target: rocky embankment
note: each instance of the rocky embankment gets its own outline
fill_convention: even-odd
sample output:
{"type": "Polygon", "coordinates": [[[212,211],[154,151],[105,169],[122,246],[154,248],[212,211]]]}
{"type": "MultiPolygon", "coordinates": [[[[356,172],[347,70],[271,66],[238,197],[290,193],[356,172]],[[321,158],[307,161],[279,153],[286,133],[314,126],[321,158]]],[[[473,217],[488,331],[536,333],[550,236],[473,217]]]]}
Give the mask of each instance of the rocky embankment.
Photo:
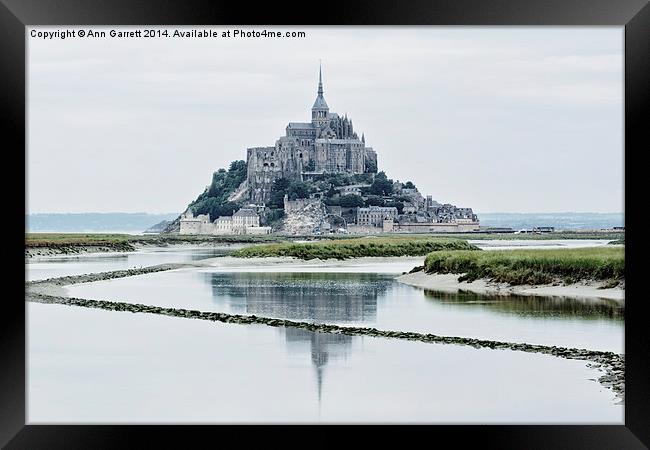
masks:
{"type": "Polygon", "coordinates": [[[313,233],[315,227],[320,226],[326,215],[326,207],[320,202],[310,202],[303,207],[297,210],[293,210],[285,211],[286,216],[284,218],[282,226],[279,231],[286,234],[293,235],[308,235],[313,233]]]}
{"type": "Polygon", "coordinates": [[[30,245],[25,247],[25,258],[30,258],[42,256],[69,255],[88,253],[121,252],[130,252],[136,250],[134,246],[127,242],[118,242],[116,243],[88,244],[55,244],[53,243],[45,245],[30,245]]]}
{"type": "Polygon", "coordinates": [[[26,283],[26,288],[29,290],[39,286],[47,285],[62,286],[108,280],[158,272],[176,269],[186,267],[192,267],[195,265],[184,263],[171,263],[169,264],[163,264],[135,269],[129,269],[113,271],[92,273],[59,277],[32,281],[26,283]]]}

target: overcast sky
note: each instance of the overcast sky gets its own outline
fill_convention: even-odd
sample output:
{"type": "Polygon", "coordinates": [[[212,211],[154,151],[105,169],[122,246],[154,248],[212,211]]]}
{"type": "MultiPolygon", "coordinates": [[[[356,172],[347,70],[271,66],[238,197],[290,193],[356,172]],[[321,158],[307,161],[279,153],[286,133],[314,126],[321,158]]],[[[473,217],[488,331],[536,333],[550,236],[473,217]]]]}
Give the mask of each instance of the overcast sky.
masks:
{"type": "MultiPolygon", "coordinates": [[[[236,159],[246,159],[246,147],[272,146],[290,121],[308,121],[317,90],[318,62],[322,59],[325,98],[332,112],[347,113],[358,133],[365,132],[366,143],[377,151],[379,167],[395,180],[412,180],[423,194],[480,212],[619,212],[623,210],[623,27],[266,27],[270,30],[302,30],[307,38],[283,39],[254,38],[58,39],[46,40],[28,37],[28,212],[180,212],[210,183],[212,172],[236,159]]],[[[219,31],[241,27],[212,27],[219,31]]],[[[37,27],[40,31],[60,29],[37,27]]]]}

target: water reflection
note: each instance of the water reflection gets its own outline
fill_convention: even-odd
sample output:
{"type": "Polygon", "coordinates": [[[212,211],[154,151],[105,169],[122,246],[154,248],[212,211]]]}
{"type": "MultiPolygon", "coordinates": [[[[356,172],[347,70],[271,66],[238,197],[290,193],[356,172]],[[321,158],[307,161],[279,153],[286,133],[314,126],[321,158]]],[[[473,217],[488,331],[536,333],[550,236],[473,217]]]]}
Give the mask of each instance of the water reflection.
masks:
{"type": "Polygon", "coordinates": [[[424,296],[428,299],[443,304],[458,306],[464,305],[471,307],[485,308],[495,312],[515,315],[523,317],[540,317],[564,319],[612,319],[623,322],[624,318],[624,307],[615,301],[607,299],[586,299],[566,297],[539,297],[541,296],[480,294],[467,291],[461,291],[457,293],[452,293],[430,290],[424,290],[424,296]]]}
{"type": "Polygon", "coordinates": [[[322,390],[325,368],[330,359],[346,358],[349,354],[354,339],[358,339],[358,337],[344,335],[315,332],[294,328],[285,328],[284,332],[288,350],[297,354],[302,354],[302,346],[294,346],[293,343],[308,343],[309,345],[312,365],[314,366],[316,373],[318,402],[320,404],[322,396],[322,390]]]}
{"type": "Polygon", "coordinates": [[[385,292],[393,282],[392,277],[387,275],[347,273],[333,275],[329,273],[279,273],[214,273],[204,274],[211,284],[214,302],[228,302],[233,310],[242,313],[297,320],[306,320],[323,323],[332,322],[375,322],[377,310],[377,297],[385,292]]]}
{"type": "MultiPolygon", "coordinates": [[[[385,293],[393,283],[392,276],[373,274],[345,273],[333,275],[329,273],[211,273],[206,275],[209,279],[215,301],[223,302],[226,298],[233,310],[242,313],[296,320],[306,320],[323,323],[376,323],[377,303],[378,296],[385,293]]],[[[312,365],[316,371],[318,401],[321,402],[323,379],[326,366],[329,360],[348,355],[355,337],[343,335],[314,332],[292,328],[283,328],[288,351],[297,354],[302,354],[305,347],[296,343],[309,344],[312,365]]]]}
{"type": "Polygon", "coordinates": [[[210,258],[224,256],[233,250],[229,246],[209,247],[202,248],[190,247],[186,248],[172,247],[168,248],[162,247],[147,248],[130,253],[123,253],[111,252],[103,253],[38,257],[26,260],[26,270],[28,280],[35,280],[56,277],[143,267],[166,263],[177,263],[195,261],[210,258]]]}

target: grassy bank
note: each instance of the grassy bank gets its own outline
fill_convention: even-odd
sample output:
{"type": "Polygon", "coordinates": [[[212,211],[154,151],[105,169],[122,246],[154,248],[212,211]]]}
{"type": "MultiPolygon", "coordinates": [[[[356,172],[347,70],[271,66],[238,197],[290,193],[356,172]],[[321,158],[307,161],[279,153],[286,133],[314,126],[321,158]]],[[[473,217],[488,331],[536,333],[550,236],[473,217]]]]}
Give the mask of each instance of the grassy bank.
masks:
{"type": "Polygon", "coordinates": [[[214,236],[170,235],[140,235],[118,234],[88,234],[66,233],[26,233],[25,240],[25,248],[69,246],[109,246],[137,244],[160,245],[191,243],[262,243],[283,241],[287,238],[275,235],[246,235],[214,236]]]}
{"type": "Polygon", "coordinates": [[[27,233],[25,239],[25,245],[28,247],[42,247],[60,245],[106,245],[126,243],[129,242],[130,235],[120,234],[85,234],[63,233],[27,233]]]}
{"type": "Polygon", "coordinates": [[[463,240],[445,238],[439,239],[423,238],[389,237],[387,238],[361,238],[309,243],[289,243],[251,246],[234,252],[232,256],[239,257],[294,257],[306,260],[315,259],[344,259],[362,257],[422,256],[432,252],[444,250],[459,250],[474,251],[479,249],[463,240]]]}
{"type": "Polygon", "coordinates": [[[612,287],[624,281],[624,249],[613,247],[600,247],[596,248],[564,249],[541,249],[471,252],[467,251],[455,252],[434,252],[427,255],[424,270],[429,273],[447,273],[464,274],[458,279],[462,281],[472,281],[480,278],[515,285],[530,285],[551,284],[561,282],[568,284],[583,281],[604,281],[607,286],[612,287]]]}
{"type": "Polygon", "coordinates": [[[88,248],[127,252],[135,250],[129,239],[129,235],[115,234],[90,234],[28,233],[25,239],[25,248],[37,250],[54,250],[58,253],[66,254],[69,253],[77,253],[80,248],[88,248]]]}
{"type": "Polygon", "coordinates": [[[73,255],[84,253],[111,252],[131,252],[137,250],[138,245],[163,247],[182,244],[209,245],[240,244],[255,244],[277,242],[283,242],[286,238],[274,235],[262,235],[258,236],[248,235],[216,236],[163,235],[98,234],[58,233],[27,233],[25,237],[25,256],[29,258],[36,256],[73,255]]]}

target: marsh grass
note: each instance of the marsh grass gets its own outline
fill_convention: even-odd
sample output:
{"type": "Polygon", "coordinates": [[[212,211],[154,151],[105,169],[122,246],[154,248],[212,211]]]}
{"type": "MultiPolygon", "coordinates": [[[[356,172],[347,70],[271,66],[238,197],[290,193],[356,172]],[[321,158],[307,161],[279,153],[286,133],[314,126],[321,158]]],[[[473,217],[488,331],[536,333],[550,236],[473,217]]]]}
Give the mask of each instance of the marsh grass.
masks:
{"type": "Polygon", "coordinates": [[[474,252],[468,251],[444,252],[432,252],[425,258],[425,272],[430,273],[447,273],[462,274],[458,281],[473,281],[477,279],[484,279],[516,285],[530,285],[549,284],[561,282],[567,284],[583,281],[603,281],[611,287],[624,281],[624,248],[599,247],[597,248],[563,249],[530,249],[474,252]]]}
{"type": "Polygon", "coordinates": [[[475,251],[480,249],[462,240],[445,238],[441,239],[396,237],[388,238],[363,238],[307,243],[289,243],[251,246],[234,252],[232,256],[245,258],[250,257],[294,257],[305,260],[318,259],[344,259],[360,257],[416,256],[421,256],[429,253],[442,250],[458,250],[475,251]]]}
{"type": "Polygon", "coordinates": [[[118,234],[105,234],[91,233],[87,234],[67,233],[27,233],[25,237],[25,247],[33,247],[92,246],[108,246],[112,247],[137,243],[156,245],[162,245],[182,243],[259,243],[283,241],[287,238],[275,235],[244,235],[210,236],[175,235],[140,235],[118,234]]]}

